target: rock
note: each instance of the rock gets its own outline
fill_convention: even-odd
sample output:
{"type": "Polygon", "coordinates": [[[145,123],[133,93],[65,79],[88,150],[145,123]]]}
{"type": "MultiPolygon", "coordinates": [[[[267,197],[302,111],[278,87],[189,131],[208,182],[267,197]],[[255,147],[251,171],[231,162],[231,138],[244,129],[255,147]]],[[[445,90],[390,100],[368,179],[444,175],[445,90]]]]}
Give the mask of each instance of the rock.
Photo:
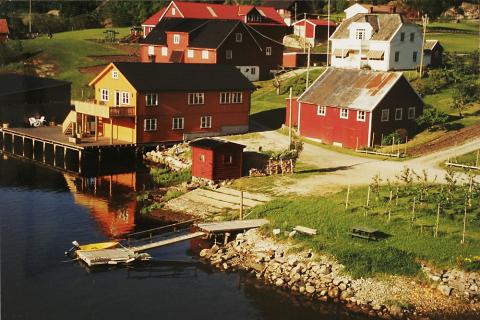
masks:
{"type": "Polygon", "coordinates": [[[436,275],[434,275],[430,276],[430,278],[431,280],[436,282],[440,281],[441,278],[440,277],[436,275]]]}
{"type": "Polygon", "coordinates": [[[275,281],[275,285],[279,287],[283,285],[284,284],[284,280],[280,278],[279,278],[275,281]]]}
{"type": "Polygon", "coordinates": [[[212,246],[210,250],[212,254],[214,254],[218,252],[220,248],[219,246],[215,244],[215,245],[212,246]]]}
{"type": "Polygon", "coordinates": [[[390,306],[389,311],[391,316],[392,316],[396,318],[402,318],[403,316],[403,312],[401,307],[396,305],[392,305],[394,306],[390,306]]]}
{"type": "Polygon", "coordinates": [[[227,263],[223,263],[222,266],[224,270],[227,270],[229,267],[227,263]]]}
{"type": "Polygon", "coordinates": [[[299,288],[299,292],[301,293],[305,292],[305,287],[304,286],[300,286],[299,288]]]}
{"type": "Polygon", "coordinates": [[[346,284],[342,282],[343,283],[340,283],[338,287],[339,287],[339,289],[343,291],[347,289],[347,285],[346,284]]]}
{"type": "Polygon", "coordinates": [[[208,249],[203,249],[202,251],[201,249],[199,256],[200,254],[200,257],[204,258],[208,258],[211,254],[210,250],[208,249]]]}
{"type": "Polygon", "coordinates": [[[333,287],[328,290],[328,296],[331,298],[337,298],[339,294],[339,289],[337,287],[333,287]]]}
{"type": "Polygon", "coordinates": [[[322,275],[326,275],[331,273],[331,268],[330,268],[327,266],[323,265],[322,267],[321,265],[319,272],[317,273],[320,273],[322,275]]]}
{"type": "Polygon", "coordinates": [[[288,259],[288,265],[292,266],[292,267],[297,265],[298,264],[298,260],[295,258],[290,258],[292,259],[288,259]]]}
{"type": "Polygon", "coordinates": [[[296,234],[297,232],[294,230],[295,231],[291,231],[288,235],[289,238],[293,238],[296,234]]]}
{"type": "Polygon", "coordinates": [[[337,286],[342,282],[342,279],[336,278],[333,279],[333,283],[336,287],[337,286]]]}
{"type": "Polygon", "coordinates": [[[321,296],[326,296],[328,292],[327,290],[321,290],[320,293],[321,296]]]}
{"type": "Polygon", "coordinates": [[[305,289],[307,293],[311,294],[315,293],[316,290],[314,286],[308,285],[307,285],[305,289]]]}
{"type": "Polygon", "coordinates": [[[440,285],[437,288],[442,294],[446,296],[450,296],[451,292],[452,292],[452,288],[446,285],[442,285],[444,284],[440,285]]]}
{"type": "Polygon", "coordinates": [[[280,229],[273,229],[272,231],[273,235],[277,236],[278,235],[282,232],[281,231],[280,229]]]}

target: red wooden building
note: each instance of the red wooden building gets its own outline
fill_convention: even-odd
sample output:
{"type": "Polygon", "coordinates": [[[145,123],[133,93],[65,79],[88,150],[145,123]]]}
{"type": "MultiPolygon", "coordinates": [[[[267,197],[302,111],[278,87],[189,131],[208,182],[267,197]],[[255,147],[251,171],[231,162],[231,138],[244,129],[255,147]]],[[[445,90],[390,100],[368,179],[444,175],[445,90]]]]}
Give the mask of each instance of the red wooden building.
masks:
{"type": "Polygon", "coordinates": [[[303,19],[293,23],[294,30],[294,34],[305,39],[312,47],[320,43],[326,42],[330,35],[332,35],[336,28],[336,23],[332,21],[316,19],[303,19]]]}
{"type": "Polygon", "coordinates": [[[10,33],[9,30],[8,26],[7,21],[6,19],[0,19],[0,43],[2,43],[8,40],[9,34],[10,33]]]}
{"type": "Polygon", "coordinates": [[[239,144],[218,139],[206,138],[202,138],[194,141],[190,143],[192,150],[192,177],[215,181],[240,178],[242,176],[243,160],[243,153],[244,145],[239,144]]]}
{"type": "Polygon", "coordinates": [[[287,98],[285,125],[290,125],[290,119],[300,135],[326,143],[353,149],[380,144],[382,137],[400,129],[405,129],[408,135],[412,136],[415,132],[415,119],[423,113],[423,101],[416,92],[401,72],[377,72],[364,70],[328,68],[301,96],[291,100],[292,110],[290,114],[290,100],[287,98]]]}
{"type": "Polygon", "coordinates": [[[164,18],[201,19],[214,19],[240,21],[245,23],[265,35],[281,42],[287,30],[287,26],[282,18],[278,13],[275,8],[271,7],[248,5],[232,5],[216,4],[204,2],[193,2],[171,1],[168,5],[157,12],[141,24],[144,29],[144,35],[147,36],[156,25],[164,18]]]}
{"type": "Polygon", "coordinates": [[[236,66],[249,80],[254,81],[270,77],[270,71],[278,69],[282,62],[283,45],[258,33],[249,25],[239,21],[233,20],[207,19],[179,19],[163,18],[142,42],[140,50],[140,60],[144,62],[177,63],[227,64],[236,66]]]}

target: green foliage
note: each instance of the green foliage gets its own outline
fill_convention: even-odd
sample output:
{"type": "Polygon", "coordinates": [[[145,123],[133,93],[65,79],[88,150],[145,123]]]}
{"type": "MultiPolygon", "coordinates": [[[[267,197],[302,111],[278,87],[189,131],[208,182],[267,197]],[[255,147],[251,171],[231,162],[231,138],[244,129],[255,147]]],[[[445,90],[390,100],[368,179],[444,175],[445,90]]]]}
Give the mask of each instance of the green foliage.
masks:
{"type": "Polygon", "coordinates": [[[173,199],[178,197],[184,194],[185,192],[185,191],[174,189],[169,189],[166,193],[162,198],[162,201],[165,202],[166,202],[173,199]]]}
{"type": "Polygon", "coordinates": [[[5,65],[9,63],[13,62],[17,60],[22,56],[23,52],[23,47],[22,42],[18,40],[13,40],[15,41],[10,41],[6,43],[0,43],[0,65],[5,65]]]}
{"type": "Polygon", "coordinates": [[[416,121],[417,124],[421,130],[428,128],[431,128],[438,125],[438,126],[442,127],[448,122],[449,118],[449,116],[445,113],[439,110],[428,105],[426,105],[422,115],[417,118],[416,121]]]}
{"type": "Polygon", "coordinates": [[[150,173],[154,181],[158,186],[162,187],[166,187],[178,184],[184,182],[189,182],[191,179],[191,170],[171,171],[165,168],[157,168],[155,167],[150,169],[150,173]]]}
{"type": "Polygon", "coordinates": [[[467,109],[469,104],[471,103],[480,101],[480,91],[477,84],[475,80],[466,80],[456,84],[454,87],[452,98],[453,96],[453,107],[458,111],[460,116],[462,116],[462,112],[467,109]]]}
{"type": "Polygon", "coordinates": [[[406,135],[401,133],[401,132],[397,130],[383,137],[383,141],[382,142],[383,145],[390,145],[393,143],[397,144],[398,143],[404,143],[405,141],[406,135]]]}
{"type": "Polygon", "coordinates": [[[480,271],[480,256],[470,256],[472,257],[462,258],[464,257],[459,257],[458,261],[458,265],[463,269],[467,271],[473,272],[477,272],[480,271]]]}

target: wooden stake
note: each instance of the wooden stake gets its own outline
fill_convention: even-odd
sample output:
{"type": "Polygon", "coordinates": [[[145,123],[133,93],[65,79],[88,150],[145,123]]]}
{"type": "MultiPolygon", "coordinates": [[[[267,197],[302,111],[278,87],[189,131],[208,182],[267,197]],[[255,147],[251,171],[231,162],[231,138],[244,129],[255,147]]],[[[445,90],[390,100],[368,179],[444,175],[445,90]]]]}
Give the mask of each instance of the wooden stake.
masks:
{"type": "Polygon", "coordinates": [[[289,146],[289,150],[292,150],[292,87],[290,87],[289,94],[289,146]]]}
{"type": "Polygon", "coordinates": [[[440,204],[438,204],[437,209],[437,214],[435,230],[434,235],[435,239],[438,235],[439,224],[440,214],[440,204]]]}
{"type": "Polygon", "coordinates": [[[399,187],[397,185],[396,190],[396,200],[395,205],[398,206],[398,198],[399,200],[398,195],[399,191],[399,187]]]}
{"type": "Polygon", "coordinates": [[[345,206],[345,210],[347,210],[348,209],[349,199],[350,188],[350,184],[349,184],[347,189],[347,193],[345,206]]]}
{"type": "Polygon", "coordinates": [[[465,205],[464,209],[464,213],[463,226],[463,230],[461,244],[464,244],[465,240],[466,223],[467,215],[467,208],[465,205]]]}
{"type": "Polygon", "coordinates": [[[406,157],[407,151],[407,145],[408,141],[408,137],[407,135],[404,147],[404,154],[406,157]]]}
{"type": "Polygon", "coordinates": [[[368,186],[367,197],[366,206],[369,207],[370,199],[371,187],[370,185],[368,186]]]}
{"type": "Polygon", "coordinates": [[[476,157],[476,161],[475,166],[478,167],[479,165],[479,160],[480,148],[478,151],[477,149],[476,157]]]}
{"type": "Polygon", "coordinates": [[[243,220],[243,191],[240,191],[240,220],[243,220]]]}
{"type": "Polygon", "coordinates": [[[413,198],[412,214],[412,223],[414,222],[415,218],[415,211],[416,201],[416,197],[413,198]]]}
{"type": "Polygon", "coordinates": [[[391,152],[393,155],[394,152],[395,138],[396,137],[392,137],[392,143],[391,152]]]}
{"type": "Polygon", "coordinates": [[[374,148],[375,144],[375,133],[373,132],[372,138],[372,142],[371,147],[374,148]]]}
{"type": "Polygon", "coordinates": [[[389,209],[388,214],[388,222],[390,222],[391,216],[391,206],[393,195],[393,190],[390,190],[389,205],[388,204],[389,209]]]}

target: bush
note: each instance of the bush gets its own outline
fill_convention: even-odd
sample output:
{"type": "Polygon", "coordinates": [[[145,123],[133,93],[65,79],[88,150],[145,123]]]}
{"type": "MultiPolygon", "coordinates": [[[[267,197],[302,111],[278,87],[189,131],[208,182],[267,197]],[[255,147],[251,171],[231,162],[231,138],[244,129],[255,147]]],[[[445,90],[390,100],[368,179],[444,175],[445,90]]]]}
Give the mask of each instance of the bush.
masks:
{"type": "Polygon", "coordinates": [[[427,105],[424,110],[423,114],[416,119],[416,122],[420,129],[422,130],[427,128],[431,128],[437,125],[443,127],[448,120],[449,120],[449,116],[445,113],[436,109],[431,106],[427,105]]]}
{"type": "Polygon", "coordinates": [[[408,135],[407,131],[404,129],[397,129],[396,131],[389,134],[383,137],[382,144],[385,145],[390,145],[393,143],[399,143],[397,142],[404,143],[406,140],[406,138],[408,135]]]}
{"type": "Polygon", "coordinates": [[[187,182],[191,181],[191,169],[179,171],[171,171],[165,168],[152,168],[150,171],[154,181],[158,186],[162,187],[166,187],[178,184],[183,182],[187,182]]]}

